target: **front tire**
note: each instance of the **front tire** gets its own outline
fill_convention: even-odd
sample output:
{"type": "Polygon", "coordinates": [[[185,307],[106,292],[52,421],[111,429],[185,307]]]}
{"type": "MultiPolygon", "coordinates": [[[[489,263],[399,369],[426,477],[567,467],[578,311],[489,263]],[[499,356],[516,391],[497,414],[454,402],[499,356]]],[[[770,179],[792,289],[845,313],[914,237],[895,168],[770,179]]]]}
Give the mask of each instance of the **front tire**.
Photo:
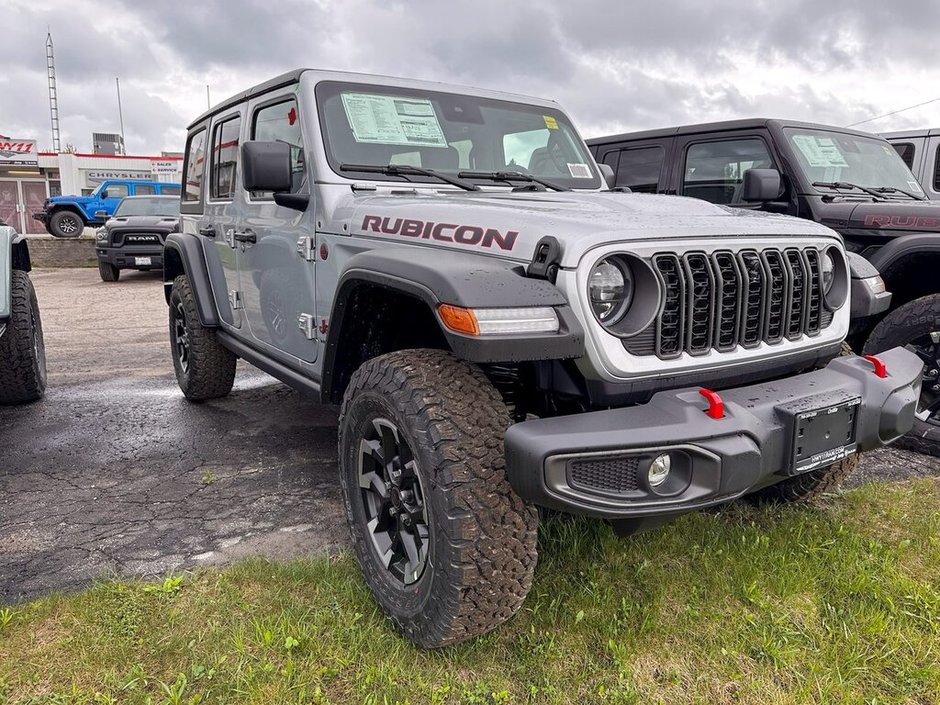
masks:
{"type": "Polygon", "coordinates": [[[48,224],[48,231],[55,237],[67,239],[71,239],[79,237],[82,233],[85,226],[83,219],[76,212],[69,210],[59,210],[50,216],[48,224]]]}
{"type": "Polygon", "coordinates": [[[912,430],[896,442],[897,446],[934,456],[940,456],[940,294],[932,294],[909,302],[892,311],[875,326],[864,346],[864,354],[876,354],[895,347],[910,345],[925,363],[921,394],[912,430]],[[933,341],[932,334],[936,334],[938,341],[933,341]]]}
{"type": "Polygon", "coordinates": [[[47,378],[43,333],[37,298],[30,279],[26,272],[13,269],[11,283],[11,314],[4,333],[0,337],[0,404],[16,404],[39,400],[44,394],[47,378]]]}
{"type": "Polygon", "coordinates": [[[513,616],[529,591],[536,562],[537,513],[514,493],[505,475],[503,436],[511,420],[499,393],[477,368],[441,350],[406,350],[377,357],[364,363],[352,377],[343,399],[339,423],[340,481],[354,548],[366,582],[378,603],[399,630],[420,646],[431,648],[457,643],[490,631],[513,616]]]}
{"type": "Polygon", "coordinates": [[[114,265],[106,262],[99,262],[98,266],[100,278],[101,278],[103,282],[117,282],[120,277],[120,269],[114,265]]]}
{"type": "Polygon", "coordinates": [[[187,277],[181,274],[174,280],[169,299],[169,327],[171,350],[177,381],[186,398],[192,401],[200,401],[222,397],[228,394],[233,387],[236,369],[237,357],[219,342],[215,330],[202,325],[198,316],[195,298],[187,277]]]}

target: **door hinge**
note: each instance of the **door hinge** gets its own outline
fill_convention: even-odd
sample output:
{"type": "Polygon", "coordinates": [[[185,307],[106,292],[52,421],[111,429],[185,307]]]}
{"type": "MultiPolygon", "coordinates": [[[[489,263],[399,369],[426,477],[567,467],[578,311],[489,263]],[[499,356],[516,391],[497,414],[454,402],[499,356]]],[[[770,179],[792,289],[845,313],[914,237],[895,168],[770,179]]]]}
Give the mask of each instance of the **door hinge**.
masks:
{"type": "Polygon", "coordinates": [[[223,237],[225,243],[230,247],[234,249],[236,247],[235,232],[234,228],[229,228],[224,230],[223,237]]]}
{"type": "Polygon", "coordinates": [[[310,314],[303,313],[298,316],[298,327],[303,333],[308,340],[314,340],[316,337],[316,326],[314,316],[310,314]]]}
{"type": "Polygon", "coordinates": [[[240,291],[236,290],[229,290],[229,298],[230,306],[232,310],[238,310],[243,308],[243,304],[242,295],[240,291]]]}
{"type": "Polygon", "coordinates": [[[297,252],[305,261],[315,261],[315,250],[314,239],[309,236],[298,238],[297,245],[297,252]]]}

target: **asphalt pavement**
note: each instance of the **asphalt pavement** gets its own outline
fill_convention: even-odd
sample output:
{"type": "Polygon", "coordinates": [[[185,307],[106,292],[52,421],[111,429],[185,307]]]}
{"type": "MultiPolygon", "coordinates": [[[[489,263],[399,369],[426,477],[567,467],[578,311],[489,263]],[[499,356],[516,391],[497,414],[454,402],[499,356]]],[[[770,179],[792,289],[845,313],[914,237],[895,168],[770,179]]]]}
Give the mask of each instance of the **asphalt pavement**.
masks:
{"type": "MultiPolygon", "coordinates": [[[[44,400],[27,406],[0,408],[0,603],[12,602],[59,589],[73,589],[97,578],[118,575],[154,576],[170,571],[226,562],[253,554],[280,559],[336,551],[348,545],[336,470],[336,408],[321,406],[240,361],[233,394],[223,399],[197,404],[186,402],[176,384],[169,351],[166,308],[159,274],[124,272],[119,283],[102,283],[95,269],[50,269],[33,271],[45,332],[50,383],[44,400]]],[[[849,485],[870,481],[897,481],[924,474],[940,475],[940,460],[901,450],[888,449],[868,454],[849,485]]]]}

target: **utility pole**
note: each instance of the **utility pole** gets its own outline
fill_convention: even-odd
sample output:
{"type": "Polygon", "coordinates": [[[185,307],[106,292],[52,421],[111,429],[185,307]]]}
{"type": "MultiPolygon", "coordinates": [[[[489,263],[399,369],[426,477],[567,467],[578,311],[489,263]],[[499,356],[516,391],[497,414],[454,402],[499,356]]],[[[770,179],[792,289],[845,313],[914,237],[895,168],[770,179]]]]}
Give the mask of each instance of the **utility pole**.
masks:
{"type": "Polygon", "coordinates": [[[60,138],[57,97],[55,67],[53,43],[51,35],[51,28],[47,28],[46,50],[47,60],[47,72],[48,84],[53,152],[60,153],[60,138]]]}
{"type": "Polygon", "coordinates": [[[119,114],[120,132],[122,140],[122,153],[126,155],[126,144],[124,134],[124,129],[121,99],[119,77],[115,78],[116,83],[117,97],[117,101],[119,114]]]}

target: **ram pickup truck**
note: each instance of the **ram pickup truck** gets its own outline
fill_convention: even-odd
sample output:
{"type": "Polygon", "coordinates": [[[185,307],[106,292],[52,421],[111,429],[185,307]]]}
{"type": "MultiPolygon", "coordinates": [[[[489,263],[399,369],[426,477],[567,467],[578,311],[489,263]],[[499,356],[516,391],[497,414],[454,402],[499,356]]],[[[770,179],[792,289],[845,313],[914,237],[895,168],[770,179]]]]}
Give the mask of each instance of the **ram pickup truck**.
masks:
{"type": "MultiPolygon", "coordinates": [[[[899,345],[910,345],[924,361],[924,386],[913,431],[903,442],[911,448],[935,455],[940,454],[940,286],[936,273],[940,267],[940,201],[928,200],[920,183],[890,144],[878,136],[848,129],[801,122],[767,119],[751,119],[676,127],[595,138],[587,141],[597,160],[615,170],[615,185],[641,192],[692,196],[736,211],[793,215],[831,227],[843,236],[847,250],[866,259],[881,276],[891,297],[883,296],[882,309],[853,310],[853,325],[849,340],[853,348],[871,354],[899,345]]],[[[877,280],[861,276],[853,281],[853,296],[877,280]]],[[[865,263],[854,256],[851,263],[853,274],[863,275],[865,263]]]]}
{"type": "Polygon", "coordinates": [[[50,234],[60,238],[78,238],[86,226],[102,225],[113,212],[124,197],[138,195],[179,195],[181,186],[177,184],[154,181],[124,180],[113,179],[104,181],[88,196],[67,195],[51,197],[46,200],[42,211],[33,214],[33,218],[43,223],[50,234]]]}
{"type": "Polygon", "coordinates": [[[902,159],[916,176],[928,195],[932,199],[940,199],[940,128],[881,133],[881,136],[891,143],[902,159]]]}
{"type": "Polygon", "coordinates": [[[168,234],[177,230],[179,225],[179,197],[166,196],[129,196],[121,201],[114,213],[95,234],[95,245],[100,278],[105,282],[117,282],[123,269],[134,269],[142,271],[162,270],[164,240],[168,234]]]}
{"type": "Polygon", "coordinates": [[[607,519],[622,533],[747,495],[780,501],[802,500],[839,484],[865,450],[882,447],[910,429],[921,382],[921,360],[901,347],[867,359],[843,353],[850,306],[848,256],[836,231],[808,220],[730,210],[695,199],[613,192],[567,114],[553,101],[429,82],[300,69],[255,86],[212,108],[188,126],[180,230],[166,237],[164,271],[172,363],[183,395],[195,402],[229,394],[240,357],[323,403],[339,405],[338,478],[354,549],[367,584],[382,609],[405,635],[426,648],[453,644],[493,629],[517,612],[533,581],[539,507],[607,519]]]}

